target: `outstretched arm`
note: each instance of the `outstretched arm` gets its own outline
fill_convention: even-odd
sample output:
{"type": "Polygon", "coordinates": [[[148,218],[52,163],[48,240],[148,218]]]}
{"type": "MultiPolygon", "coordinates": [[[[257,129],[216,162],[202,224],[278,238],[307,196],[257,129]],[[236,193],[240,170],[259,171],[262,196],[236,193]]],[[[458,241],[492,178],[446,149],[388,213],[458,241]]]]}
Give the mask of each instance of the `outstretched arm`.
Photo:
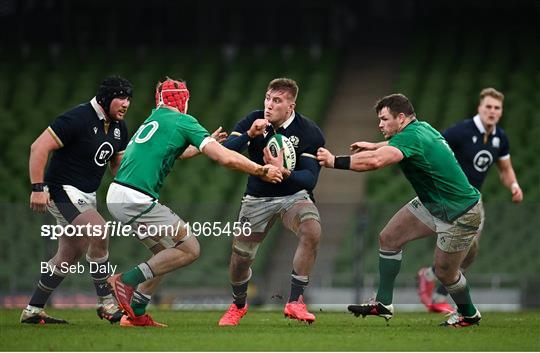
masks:
{"type": "Polygon", "coordinates": [[[397,148],[390,146],[384,146],[372,151],[362,151],[349,156],[335,156],[328,150],[324,148],[319,148],[317,156],[320,165],[329,168],[344,169],[348,169],[360,172],[361,171],[365,171],[379,169],[391,164],[399,163],[404,157],[402,152],[397,148]]]}
{"type": "Polygon", "coordinates": [[[202,153],[203,153],[220,164],[230,169],[238,170],[260,178],[267,182],[277,183],[282,181],[282,175],[278,167],[270,165],[262,166],[250,160],[244,156],[234,151],[228,149],[215,141],[213,141],[206,144],[202,149],[202,153]]]}
{"type": "MultiPolygon", "coordinates": [[[[196,156],[200,154],[201,153],[195,146],[191,145],[186,148],[186,150],[176,159],[181,159],[183,160],[191,158],[196,156]]],[[[212,133],[211,137],[213,137],[218,143],[222,143],[226,140],[228,135],[227,132],[223,131],[221,125],[217,130],[212,133]]]]}
{"type": "Polygon", "coordinates": [[[355,142],[352,144],[350,146],[351,153],[354,154],[359,152],[364,151],[376,150],[380,148],[388,145],[388,141],[384,141],[375,143],[374,143],[362,141],[358,142],[355,142]]]}

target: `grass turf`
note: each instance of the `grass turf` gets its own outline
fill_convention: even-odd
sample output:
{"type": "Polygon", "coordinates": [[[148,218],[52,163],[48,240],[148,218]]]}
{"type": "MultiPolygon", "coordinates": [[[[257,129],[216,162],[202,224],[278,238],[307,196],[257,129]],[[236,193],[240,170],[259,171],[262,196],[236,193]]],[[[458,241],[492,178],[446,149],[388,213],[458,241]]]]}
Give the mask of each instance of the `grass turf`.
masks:
{"type": "Polygon", "coordinates": [[[399,313],[387,325],[384,319],[376,317],[358,318],[346,313],[326,312],[317,313],[317,323],[310,325],[285,319],[280,312],[264,312],[252,310],[243,318],[240,326],[220,328],[216,324],[222,312],[197,312],[152,310],[153,319],[169,324],[169,328],[124,328],[99,320],[93,310],[48,310],[49,314],[69,320],[70,325],[23,325],[18,323],[20,310],[0,310],[0,350],[15,351],[123,351],[291,351],[509,351],[540,351],[540,312],[498,313],[485,312],[480,326],[458,329],[437,327],[444,317],[438,314],[418,313],[399,313]]]}

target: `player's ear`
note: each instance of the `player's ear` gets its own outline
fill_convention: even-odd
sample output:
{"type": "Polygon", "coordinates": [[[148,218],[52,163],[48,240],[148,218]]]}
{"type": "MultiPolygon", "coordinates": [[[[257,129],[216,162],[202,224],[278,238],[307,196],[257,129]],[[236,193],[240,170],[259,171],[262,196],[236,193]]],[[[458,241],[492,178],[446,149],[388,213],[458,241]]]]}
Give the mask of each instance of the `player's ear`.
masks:
{"type": "Polygon", "coordinates": [[[292,113],[293,110],[294,111],[296,104],[295,102],[292,102],[289,107],[292,113]]]}

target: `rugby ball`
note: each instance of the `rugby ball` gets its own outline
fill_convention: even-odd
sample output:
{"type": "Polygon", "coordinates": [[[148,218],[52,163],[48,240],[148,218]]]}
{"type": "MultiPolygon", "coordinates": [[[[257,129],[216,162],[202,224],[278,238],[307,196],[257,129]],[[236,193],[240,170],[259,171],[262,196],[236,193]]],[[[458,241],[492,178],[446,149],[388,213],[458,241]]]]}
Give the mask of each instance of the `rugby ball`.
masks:
{"type": "Polygon", "coordinates": [[[280,134],[276,134],[271,137],[268,142],[267,145],[273,157],[277,157],[281,148],[284,148],[283,157],[283,166],[290,171],[294,170],[296,163],[296,153],[293,145],[291,141],[287,137],[280,134]]]}

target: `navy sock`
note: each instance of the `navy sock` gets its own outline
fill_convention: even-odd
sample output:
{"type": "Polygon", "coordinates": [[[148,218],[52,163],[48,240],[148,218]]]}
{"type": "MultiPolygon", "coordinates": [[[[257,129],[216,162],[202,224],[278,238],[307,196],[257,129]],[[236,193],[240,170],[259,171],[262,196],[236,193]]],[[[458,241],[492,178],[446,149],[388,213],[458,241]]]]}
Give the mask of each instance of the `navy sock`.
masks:
{"type": "Polygon", "coordinates": [[[246,305],[247,295],[247,291],[249,280],[248,280],[243,283],[231,283],[231,285],[233,292],[233,302],[238,308],[242,308],[246,305]]]}
{"type": "Polygon", "coordinates": [[[30,300],[29,305],[36,307],[43,308],[44,307],[53,291],[58,287],[65,277],[52,272],[48,269],[47,273],[42,273],[39,281],[36,287],[30,300]]]}
{"type": "Polygon", "coordinates": [[[238,308],[242,308],[246,305],[248,284],[252,276],[252,271],[250,267],[249,269],[249,273],[248,277],[244,281],[238,282],[235,283],[231,282],[231,285],[233,293],[233,302],[238,308]]]}
{"type": "Polygon", "coordinates": [[[290,296],[288,302],[298,301],[299,297],[304,294],[305,287],[309,284],[309,280],[308,276],[299,276],[293,269],[291,277],[291,289],[290,296]]]}
{"type": "Polygon", "coordinates": [[[109,296],[111,292],[107,284],[107,280],[110,276],[109,269],[110,268],[109,263],[108,256],[101,259],[92,259],[87,256],[86,258],[89,263],[90,268],[91,276],[93,280],[97,296],[102,297],[109,296]]]}

